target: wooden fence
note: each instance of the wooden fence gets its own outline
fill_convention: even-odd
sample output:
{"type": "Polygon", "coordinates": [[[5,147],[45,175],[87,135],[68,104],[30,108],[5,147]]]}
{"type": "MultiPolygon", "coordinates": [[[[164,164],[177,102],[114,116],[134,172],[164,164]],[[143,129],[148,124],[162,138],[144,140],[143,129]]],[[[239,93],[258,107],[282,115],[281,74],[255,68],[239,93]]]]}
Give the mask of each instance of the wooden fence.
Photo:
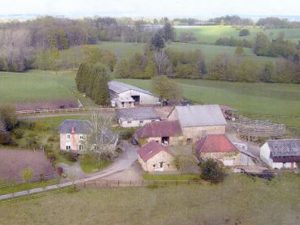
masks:
{"type": "Polygon", "coordinates": [[[150,180],[132,181],[112,180],[93,180],[95,181],[90,181],[78,183],[77,186],[80,188],[107,188],[128,187],[157,187],[171,185],[179,185],[186,184],[184,185],[198,184],[198,185],[203,183],[203,181],[193,180],[150,180]]]}

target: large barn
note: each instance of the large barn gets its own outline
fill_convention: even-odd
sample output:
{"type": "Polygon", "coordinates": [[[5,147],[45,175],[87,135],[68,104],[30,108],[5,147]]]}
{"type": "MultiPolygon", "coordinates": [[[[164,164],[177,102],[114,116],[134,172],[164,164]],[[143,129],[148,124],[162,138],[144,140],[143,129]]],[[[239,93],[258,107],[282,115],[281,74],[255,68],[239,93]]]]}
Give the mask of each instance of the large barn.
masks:
{"type": "Polygon", "coordinates": [[[194,143],[198,140],[207,135],[212,134],[225,134],[226,121],[219,105],[192,105],[190,106],[176,106],[171,112],[168,117],[168,120],[178,120],[180,124],[182,129],[183,135],[187,143],[194,143]]]}
{"type": "Polygon", "coordinates": [[[159,104],[159,98],[155,96],[150,92],[148,91],[131,85],[116,81],[110,81],[108,84],[111,102],[112,107],[123,108],[130,108],[135,106],[136,105],[154,105],[159,104]]]}

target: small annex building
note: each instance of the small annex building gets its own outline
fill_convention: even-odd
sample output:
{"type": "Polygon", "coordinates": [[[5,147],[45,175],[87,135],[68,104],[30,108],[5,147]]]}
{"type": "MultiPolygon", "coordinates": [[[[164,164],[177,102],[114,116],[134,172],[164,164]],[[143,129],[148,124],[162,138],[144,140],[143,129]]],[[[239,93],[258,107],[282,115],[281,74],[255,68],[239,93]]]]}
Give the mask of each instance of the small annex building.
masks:
{"type": "Polygon", "coordinates": [[[168,116],[168,120],[178,120],[181,126],[184,138],[187,143],[194,143],[198,140],[207,135],[214,134],[225,134],[225,128],[227,123],[219,105],[190,105],[186,106],[175,106],[168,116]]]}
{"type": "Polygon", "coordinates": [[[135,106],[136,105],[154,105],[159,104],[159,98],[155,96],[150,92],[146,90],[139,88],[135,86],[124,83],[117,81],[109,81],[108,84],[109,92],[111,101],[111,105],[112,107],[123,108],[130,108],[135,106]]]}
{"type": "Polygon", "coordinates": [[[223,134],[214,134],[212,135],[208,135],[196,142],[195,147],[195,151],[196,155],[199,160],[212,158],[221,162],[226,166],[233,166],[240,165],[240,152],[233,143],[229,140],[227,136],[223,134]]]}
{"type": "Polygon", "coordinates": [[[300,139],[282,139],[280,140],[270,140],[265,143],[265,144],[261,146],[260,151],[260,157],[262,161],[263,161],[269,166],[274,169],[283,169],[281,168],[293,169],[298,168],[300,163],[300,139]]]}
{"type": "Polygon", "coordinates": [[[170,121],[164,120],[166,121],[160,121],[149,123],[138,129],[134,136],[135,140],[139,143],[148,143],[152,141],[154,141],[160,144],[167,145],[177,145],[183,140],[181,127],[178,121],[170,121]]]}
{"type": "Polygon", "coordinates": [[[120,126],[128,128],[133,127],[140,127],[145,125],[146,124],[157,121],[161,121],[159,116],[156,112],[153,107],[136,107],[132,108],[116,109],[116,114],[117,120],[120,126]]]}
{"type": "Polygon", "coordinates": [[[144,171],[151,172],[165,172],[176,171],[176,167],[174,165],[173,160],[174,162],[174,157],[172,153],[164,146],[161,145],[154,141],[152,141],[142,146],[138,151],[138,160],[142,167],[144,171]]]}
{"type": "MultiPolygon", "coordinates": [[[[67,119],[69,120],[64,120],[60,126],[59,130],[60,134],[60,150],[80,154],[84,153],[85,149],[84,148],[84,144],[87,139],[87,135],[91,132],[91,123],[87,120],[75,120],[67,119]]],[[[102,139],[104,144],[107,144],[107,146],[112,148],[115,149],[119,139],[118,135],[113,133],[111,130],[107,129],[106,128],[105,132],[102,132],[102,139]]]]}

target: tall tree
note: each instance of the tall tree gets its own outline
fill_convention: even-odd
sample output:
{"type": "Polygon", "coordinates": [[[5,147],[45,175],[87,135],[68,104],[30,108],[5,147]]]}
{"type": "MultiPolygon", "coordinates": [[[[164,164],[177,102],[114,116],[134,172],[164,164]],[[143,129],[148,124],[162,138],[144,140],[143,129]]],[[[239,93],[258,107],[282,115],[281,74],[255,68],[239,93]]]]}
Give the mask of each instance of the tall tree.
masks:
{"type": "Polygon", "coordinates": [[[165,42],[163,38],[159,32],[158,32],[152,37],[151,42],[151,46],[153,50],[158,51],[159,51],[165,47],[165,42]]]}
{"type": "Polygon", "coordinates": [[[169,100],[173,101],[178,102],[181,100],[182,100],[182,91],[180,87],[176,82],[165,76],[157,76],[153,78],[152,79],[152,88],[154,93],[158,95],[161,99],[165,100],[169,100]]]}

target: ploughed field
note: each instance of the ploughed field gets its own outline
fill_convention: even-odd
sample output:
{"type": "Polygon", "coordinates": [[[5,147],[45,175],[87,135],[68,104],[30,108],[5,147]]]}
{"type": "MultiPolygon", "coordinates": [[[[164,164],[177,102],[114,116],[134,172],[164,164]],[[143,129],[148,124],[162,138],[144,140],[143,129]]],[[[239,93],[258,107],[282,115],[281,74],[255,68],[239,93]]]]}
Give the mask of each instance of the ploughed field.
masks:
{"type": "MultiPolygon", "coordinates": [[[[242,115],[249,116],[256,119],[268,119],[272,121],[285,124],[300,131],[300,85],[296,84],[280,84],[258,83],[246,83],[218,81],[202,80],[176,79],[176,80],[183,90],[184,97],[190,99],[195,103],[206,104],[222,104],[230,106],[238,110],[242,115]]],[[[119,80],[146,89],[151,90],[151,80],[124,79],[119,80]]]]}
{"type": "Polygon", "coordinates": [[[148,225],[152,224],[167,225],[196,225],[213,225],[217,224],[232,225],[236,224],[251,225],[255,224],[274,225],[300,225],[300,179],[299,175],[286,174],[276,178],[271,181],[262,180],[257,178],[253,179],[244,175],[231,175],[226,178],[224,183],[218,185],[202,184],[197,185],[193,184],[187,185],[180,184],[163,187],[117,188],[86,189],[75,192],[69,189],[45,193],[26,198],[0,202],[0,213],[1,217],[0,224],[11,225],[49,225],[56,224],[71,225],[87,224],[91,225],[102,224],[138,225],[143,224],[148,225]]]}

